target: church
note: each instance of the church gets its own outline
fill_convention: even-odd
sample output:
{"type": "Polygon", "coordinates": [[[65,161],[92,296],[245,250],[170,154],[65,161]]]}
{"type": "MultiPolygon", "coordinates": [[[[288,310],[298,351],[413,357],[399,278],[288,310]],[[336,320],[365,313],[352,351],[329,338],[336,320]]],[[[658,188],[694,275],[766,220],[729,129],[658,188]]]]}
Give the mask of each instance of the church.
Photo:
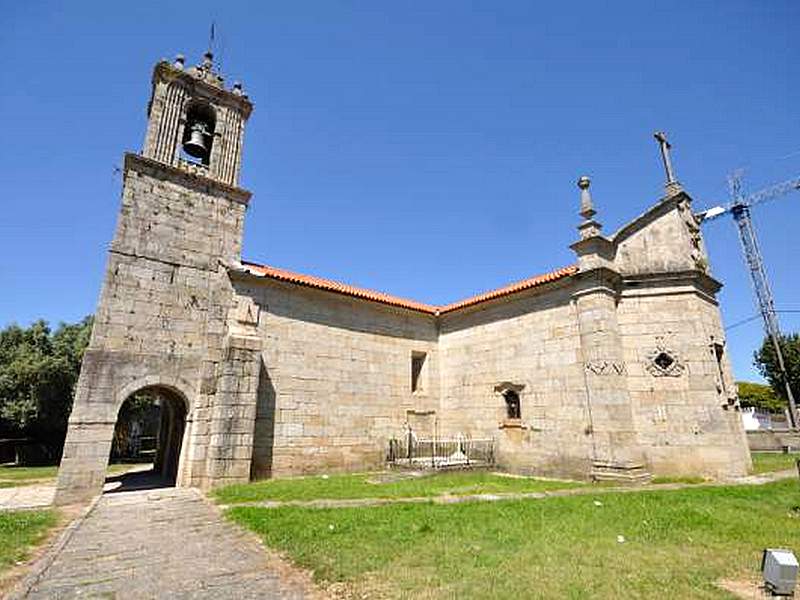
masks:
{"type": "Polygon", "coordinates": [[[452,304],[436,306],[242,259],[243,224],[251,194],[238,185],[245,126],[253,107],[239,82],[227,87],[208,52],[199,65],[188,68],[182,56],[155,64],[143,151],[125,154],[121,207],[108,258],[90,343],[84,357],[59,472],[56,503],[85,501],[101,491],[121,404],[142,390],[159,396],[162,414],[155,468],[177,485],[204,488],[265,478],[384,469],[392,440],[408,438],[491,440],[493,464],[508,472],[559,477],[638,481],[654,475],[728,477],[746,474],[751,465],[716,296],[722,285],[713,278],[692,201],[672,175],[667,140],[658,133],[667,174],[664,196],[618,231],[605,235],[596,217],[588,178],[580,177],[576,194],[581,219],[574,244],[575,263],[452,304]]]}

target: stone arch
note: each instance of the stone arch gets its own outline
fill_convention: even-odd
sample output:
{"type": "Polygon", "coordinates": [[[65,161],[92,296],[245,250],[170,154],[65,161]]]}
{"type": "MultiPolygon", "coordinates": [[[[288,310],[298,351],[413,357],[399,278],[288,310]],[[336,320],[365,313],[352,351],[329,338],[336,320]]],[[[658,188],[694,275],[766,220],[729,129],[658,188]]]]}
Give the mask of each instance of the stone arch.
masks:
{"type": "Polygon", "coordinates": [[[126,402],[136,394],[142,392],[151,392],[159,401],[159,420],[156,451],[154,458],[154,474],[159,475],[166,484],[180,485],[186,466],[187,447],[190,436],[192,417],[192,397],[188,383],[182,379],[165,376],[155,375],[136,379],[121,387],[114,396],[115,423],[119,421],[120,415],[126,402]]]}
{"type": "Polygon", "coordinates": [[[187,420],[189,420],[193,408],[191,399],[193,398],[193,387],[185,380],[179,378],[161,375],[153,375],[135,379],[129,382],[116,391],[115,398],[115,412],[118,412],[121,407],[123,402],[133,394],[146,388],[161,388],[166,389],[176,394],[185,404],[187,416],[187,420]]]}

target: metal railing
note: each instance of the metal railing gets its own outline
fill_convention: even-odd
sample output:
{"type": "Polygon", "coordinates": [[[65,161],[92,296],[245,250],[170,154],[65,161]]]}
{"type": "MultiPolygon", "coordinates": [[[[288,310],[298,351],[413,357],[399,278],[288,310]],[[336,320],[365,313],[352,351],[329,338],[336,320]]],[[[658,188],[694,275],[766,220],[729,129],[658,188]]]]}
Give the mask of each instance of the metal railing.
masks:
{"type": "Polygon", "coordinates": [[[401,438],[393,438],[389,440],[387,456],[387,462],[393,466],[402,466],[439,469],[448,468],[464,468],[494,465],[495,458],[494,451],[494,440],[489,438],[481,439],[475,439],[464,436],[458,436],[450,438],[419,438],[410,432],[401,438]]]}

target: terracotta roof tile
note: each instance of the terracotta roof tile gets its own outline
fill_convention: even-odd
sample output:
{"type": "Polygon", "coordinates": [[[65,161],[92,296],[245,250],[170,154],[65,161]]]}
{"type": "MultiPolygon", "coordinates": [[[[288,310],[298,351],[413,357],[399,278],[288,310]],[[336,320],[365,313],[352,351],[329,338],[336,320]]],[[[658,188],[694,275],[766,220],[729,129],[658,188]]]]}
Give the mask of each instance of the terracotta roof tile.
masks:
{"type": "Polygon", "coordinates": [[[439,307],[439,314],[453,311],[483,302],[512,294],[567,277],[575,274],[579,270],[575,264],[570,266],[561,268],[548,273],[536,276],[490,291],[439,307]]]}
{"type": "Polygon", "coordinates": [[[577,266],[569,266],[541,275],[530,278],[456,302],[442,306],[431,305],[390,295],[380,292],[353,286],[331,280],[309,275],[300,274],[271,266],[242,261],[244,268],[252,274],[329,291],[434,315],[442,314],[505,296],[573,275],[578,271],[577,266]]]}

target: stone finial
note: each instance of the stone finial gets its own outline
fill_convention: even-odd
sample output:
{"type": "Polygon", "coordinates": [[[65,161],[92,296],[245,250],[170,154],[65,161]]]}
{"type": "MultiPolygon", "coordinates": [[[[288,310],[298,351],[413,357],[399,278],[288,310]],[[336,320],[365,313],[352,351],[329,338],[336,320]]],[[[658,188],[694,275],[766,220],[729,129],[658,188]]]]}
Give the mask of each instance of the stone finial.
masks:
{"type": "Polygon", "coordinates": [[[216,70],[213,60],[213,53],[209,50],[204,53],[202,62],[198,65],[188,70],[187,72],[195,77],[204,81],[218,88],[222,88],[223,78],[216,70]]]}
{"type": "Polygon", "coordinates": [[[584,175],[578,179],[577,184],[581,191],[580,196],[580,210],[579,214],[587,220],[591,218],[596,212],[593,207],[591,195],[589,188],[591,181],[589,177],[584,175]]]}
{"type": "Polygon", "coordinates": [[[238,96],[242,96],[244,94],[243,91],[243,87],[241,82],[239,81],[235,81],[232,88],[232,93],[238,96]]]}
{"type": "Polygon", "coordinates": [[[587,176],[582,176],[578,179],[577,184],[580,190],[580,210],[579,214],[583,217],[583,221],[578,227],[582,239],[599,236],[602,225],[593,218],[596,213],[589,188],[592,180],[587,176]]]}
{"type": "Polygon", "coordinates": [[[185,65],[185,56],[182,54],[177,54],[174,60],[173,66],[178,69],[183,70],[185,65]]]}

